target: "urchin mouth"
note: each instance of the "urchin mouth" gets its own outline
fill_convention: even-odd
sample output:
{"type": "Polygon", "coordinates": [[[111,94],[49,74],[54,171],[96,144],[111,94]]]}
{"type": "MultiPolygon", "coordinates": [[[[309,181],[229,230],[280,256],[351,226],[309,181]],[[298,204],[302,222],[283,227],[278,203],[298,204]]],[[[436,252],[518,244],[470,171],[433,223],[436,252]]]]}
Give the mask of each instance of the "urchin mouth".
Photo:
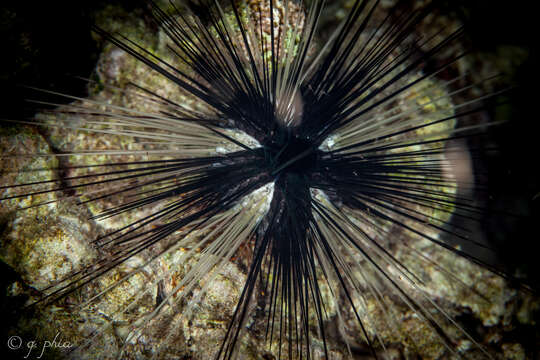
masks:
{"type": "Polygon", "coordinates": [[[238,102],[237,112],[242,116],[233,118],[229,123],[235,125],[235,130],[231,132],[233,139],[245,144],[244,148],[246,156],[255,155],[259,162],[258,168],[263,178],[280,185],[279,179],[290,175],[298,181],[303,181],[304,187],[309,188],[310,181],[319,170],[318,162],[324,156],[324,150],[320,148],[319,144],[310,137],[305,126],[306,121],[303,110],[303,102],[300,95],[297,93],[292,104],[280,104],[277,98],[275,102],[271,99],[262,99],[258,107],[252,108],[244,102],[238,102]],[[258,119],[265,125],[258,128],[245,125],[254,123],[253,119],[258,119]],[[256,145],[245,143],[245,138],[253,139],[256,145]]]}
{"type": "Polygon", "coordinates": [[[305,139],[298,134],[294,134],[290,129],[281,129],[275,139],[272,139],[269,143],[264,146],[265,154],[265,160],[272,176],[278,176],[287,173],[291,173],[303,176],[309,176],[316,168],[319,155],[317,150],[310,141],[305,139]]]}

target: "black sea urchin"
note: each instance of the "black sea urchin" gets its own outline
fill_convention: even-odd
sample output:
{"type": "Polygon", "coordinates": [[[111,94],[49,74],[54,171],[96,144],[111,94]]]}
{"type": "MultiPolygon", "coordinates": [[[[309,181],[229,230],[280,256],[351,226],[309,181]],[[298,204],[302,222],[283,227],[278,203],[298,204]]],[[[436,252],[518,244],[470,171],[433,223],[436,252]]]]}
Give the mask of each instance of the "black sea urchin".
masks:
{"type": "MultiPolygon", "coordinates": [[[[56,145],[54,156],[42,156],[21,170],[19,177],[2,187],[5,206],[32,211],[41,219],[56,205],[63,223],[76,223],[76,237],[62,229],[48,257],[65,256],[50,272],[51,276],[32,281],[40,292],[39,304],[62,303],[66,313],[82,324],[74,357],[136,356],[218,359],[245,358],[334,359],[359,357],[364,352],[376,357],[416,354],[429,359],[471,353],[473,358],[494,356],[454,316],[461,296],[489,304],[491,292],[505,293],[503,274],[476,253],[492,251],[451,217],[476,221],[483,210],[470,198],[475,191],[470,156],[462,140],[479,135],[490,123],[466,123],[467,116],[480,112],[497,93],[473,95],[464,75],[442,77],[464,55],[459,43],[463,29],[440,28],[418,31],[436,13],[437,2],[411,7],[401,2],[384,12],[377,1],[355,1],[337,29],[323,40],[317,34],[325,7],[324,1],[299,2],[270,0],[246,2],[189,2],[183,5],[149,3],[153,21],[165,35],[150,48],[97,27],[93,30],[115,46],[108,59],[134,71],[130,83],[90,83],[123,99],[119,104],[98,95],[85,99],[43,90],[75,101],[41,117],[56,145]],[[70,207],[75,204],[108,230],[88,244],[81,240],[84,229],[70,207]],[[224,303],[222,311],[205,311],[201,302],[205,298],[224,303]],[[205,314],[206,333],[192,323],[205,314]],[[190,352],[190,341],[206,342],[190,352]],[[77,137],[88,132],[90,141],[77,137]]],[[[117,77],[114,66],[101,64],[106,77],[117,77]]],[[[30,254],[46,246],[35,239],[30,254]]]]}

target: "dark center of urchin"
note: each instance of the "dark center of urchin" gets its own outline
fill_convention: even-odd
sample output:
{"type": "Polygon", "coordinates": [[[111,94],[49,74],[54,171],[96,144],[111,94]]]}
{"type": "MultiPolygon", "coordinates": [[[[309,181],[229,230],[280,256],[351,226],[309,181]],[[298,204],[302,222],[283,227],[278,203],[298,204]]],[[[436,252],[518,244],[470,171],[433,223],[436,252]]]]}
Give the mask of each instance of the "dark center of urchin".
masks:
{"type": "Polygon", "coordinates": [[[271,175],[279,177],[285,174],[294,174],[295,176],[308,177],[316,170],[317,165],[317,161],[320,155],[318,150],[313,143],[308,139],[303,138],[300,134],[296,134],[289,128],[281,128],[276,133],[269,141],[263,145],[265,160],[265,166],[271,175]]]}

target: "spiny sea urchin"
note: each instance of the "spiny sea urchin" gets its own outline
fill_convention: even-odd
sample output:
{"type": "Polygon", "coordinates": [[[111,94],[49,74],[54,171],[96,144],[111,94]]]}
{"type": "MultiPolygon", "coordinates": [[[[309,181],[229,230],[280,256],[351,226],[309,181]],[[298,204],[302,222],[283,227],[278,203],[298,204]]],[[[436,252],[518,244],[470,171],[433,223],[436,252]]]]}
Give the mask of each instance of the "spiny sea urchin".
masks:
{"type": "MultiPolygon", "coordinates": [[[[201,358],[262,358],[261,342],[278,358],[341,358],[368,351],[375,357],[394,353],[387,347],[399,341],[405,353],[435,358],[469,351],[475,356],[490,357],[490,353],[453,318],[452,307],[464,293],[486,302],[490,291],[505,292],[503,280],[480,267],[505,275],[469,251],[464,251],[452,241],[488,252],[487,245],[476,240],[463,228],[450,222],[450,216],[473,219],[483,210],[470,200],[474,180],[469,166],[457,171],[470,157],[458,141],[479,134],[487,124],[467,124],[463,119],[485,108],[483,101],[497,94],[459,97],[473,85],[461,85],[464,75],[442,80],[438,77],[459,59],[461,28],[435,29],[421,34],[415,31],[436,10],[435,3],[409,8],[400,3],[384,14],[376,1],[355,1],[342,23],[324,42],[315,35],[324,9],[323,1],[310,1],[306,12],[299,2],[269,0],[238,4],[217,2],[160,7],[150,1],[153,18],[164,35],[150,48],[96,26],[95,31],[117,47],[105,60],[131,69],[130,83],[90,83],[105,89],[90,99],[71,97],[74,101],[41,118],[56,148],[54,157],[37,157],[25,168],[12,164],[22,174],[3,187],[3,206],[30,211],[43,218],[56,208],[65,225],[71,221],[77,234],[54,234],[62,240],[50,249],[36,238],[28,252],[41,258],[40,247],[54,263],[61,252],[66,257],[53,266],[37,266],[51,275],[27,274],[41,293],[40,303],[64,302],[66,314],[84,323],[75,356],[104,357],[115,345],[120,357],[140,353],[158,357],[173,353],[201,358]],[[69,207],[76,203],[108,231],[88,244],[79,233],[92,231],[80,224],[69,207]],[[210,314],[215,317],[220,301],[231,302],[213,325],[215,330],[202,331],[192,322],[210,314]],[[167,347],[181,335],[189,345],[188,334],[201,344],[196,353],[167,347]],[[216,303],[210,312],[199,302],[205,297],[216,303]],[[106,99],[111,93],[123,98],[120,104],[106,99]]],[[[115,66],[103,64],[104,77],[118,78],[115,66]]]]}

